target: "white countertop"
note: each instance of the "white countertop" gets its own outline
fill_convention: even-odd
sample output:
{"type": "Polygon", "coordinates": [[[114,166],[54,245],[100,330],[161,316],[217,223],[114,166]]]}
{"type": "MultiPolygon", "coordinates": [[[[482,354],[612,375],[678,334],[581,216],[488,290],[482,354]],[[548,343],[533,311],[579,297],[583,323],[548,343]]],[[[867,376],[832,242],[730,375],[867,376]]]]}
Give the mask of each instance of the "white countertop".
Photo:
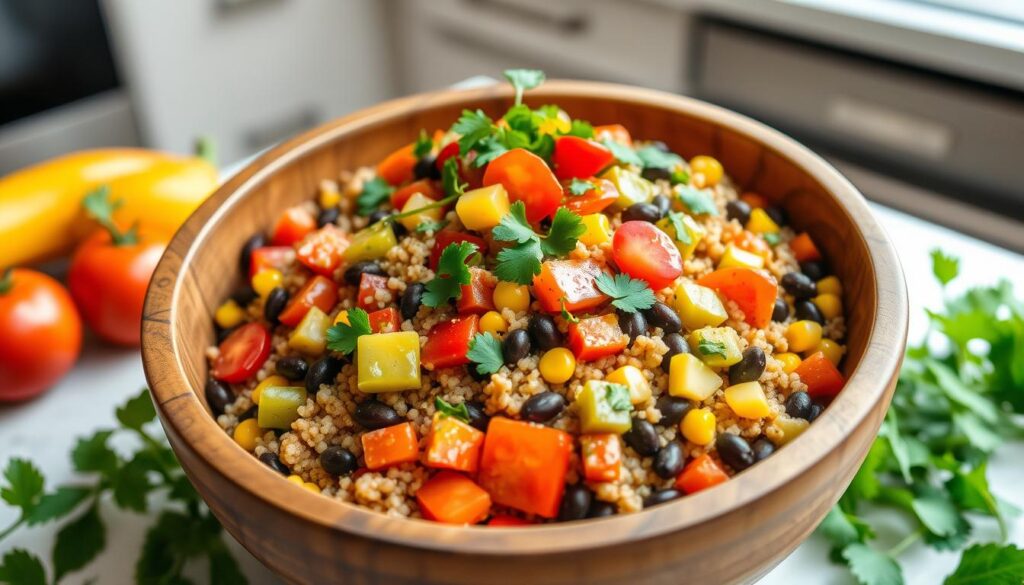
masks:
{"type": "MultiPolygon", "coordinates": [[[[55,388],[35,401],[15,406],[0,406],[0,466],[14,456],[28,456],[43,469],[50,487],[73,480],[68,455],[76,437],[86,435],[103,426],[114,426],[114,408],[145,385],[139,354],[134,351],[110,348],[87,338],[80,364],[55,388]]],[[[906,273],[911,299],[911,337],[920,336],[924,325],[923,307],[937,307],[941,302],[941,293],[930,273],[929,249],[940,247],[963,258],[960,278],[952,285],[955,292],[972,285],[991,284],[1004,274],[1013,281],[1019,295],[1024,293],[1024,256],[1017,255],[875,204],[875,211],[897,246],[906,273]]],[[[103,555],[87,569],[62,581],[66,584],[79,584],[93,577],[101,584],[131,583],[134,567],[143,534],[153,519],[119,511],[109,503],[101,507],[108,526],[108,544],[103,555]]],[[[810,582],[835,585],[853,583],[843,569],[829,564],[826,543],[814,536],[764,578],[762,584],[775,585],[810,582]]],[[[1024,466],[1012,464],[1024,460],[1024,443],[1006,446],[993,459],[989,467],[993,491],[1024,509],[1024,466]]],[[[908,584],[936,584],[956,566],[958,553],[937,553],[920,545],[910,549],[902,559],[908,584]]],[[[55,524],[20,530],[2,544],[0,551],[15,547],[26,547],[47,560],[56,531],[55,524]]],[[[252,585],[273,584],[281,582],[232,542],[252,585]]],[[[1010,538],[1019,545],[1024,545],[1024,519],[1018,519],[1010,538]]],[[[0,529],[15,519],[13,509],[0,508],[0,529]]],[[[995,539],[993,527],[982,524],[975,536],[995,539]]],[[[190,574],[199,583],[206,583],[204,567],[194,567],[190,574]]]]}

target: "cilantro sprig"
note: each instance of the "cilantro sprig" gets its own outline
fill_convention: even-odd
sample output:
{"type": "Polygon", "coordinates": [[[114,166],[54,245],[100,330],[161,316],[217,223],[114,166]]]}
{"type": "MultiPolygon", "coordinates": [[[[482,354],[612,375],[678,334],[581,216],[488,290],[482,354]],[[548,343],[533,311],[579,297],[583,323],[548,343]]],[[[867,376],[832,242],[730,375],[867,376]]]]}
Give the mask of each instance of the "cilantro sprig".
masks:
{"type": "Polygon", "coordinates": [[[447,402],[438,395],[435,399],[435,410],[445,416],[455,418],[464,422],[469,423],[471,418],[467,407],[464,402],[454,405],[447,402]]]}
{"type": "Polygon", "coordinates": [[[641,280],[632,278],[628,275],[619,273],[613,276],[603,273],[596,277],[595,284],[600,291],[612,298],[611,304],[618,309],[632,313],[651,308],[656,300],[653,292],[647,283],[641,280]]]}
{"type": "Polygon", "coordinates": [[[542,84],[545,79],[545,75],[543,71],[539,70],[525,69],[510,69],[504,71],[504,75],[514,88],[516,94],[515,101],[516,105],[521,105],[524,91],[535,88],[542,84]]]}
{"type": "Polygon", "coordinates": [[[709,339],[701,338],[698,344],[698,351],[705,356],[718,356],[725,359],[727,356],[725,343],[709,339]]]}
{"type": "Polygon", "coordinates": [[[564,208],[559,208],[552,219],[551,226],[546,236],[542,236],[534,231],[526,218],[524,202],[518,201],[512,204],[510,211],[492,231],[492,235],[497,240],[516,244],[501,250],[497,256],[497,264],[494,273],[500,280],[524,284],[530,284],[534,276],[540,273],[542,260],[546,256],[562,256],[574,249],[579,238],[586,230],[579,215],[564,208]]]}
{"type": "Polygon", "coordinates": [[[423,298],[423,303],[430,307],[435,308],[451,300],[457,300],[462,297],[461,286],[470,284],[471,278],[468,261],[469,257],[477,252],[477,247],[472,243],[464,241],[450,244],[443,249],[439,258],[438,265],[434,278],[426,283],[423,298]]]}
{"type": "Polygon", "coordinates": [[[568,193],[572,196],[581,196],[596,188],[596,186],[594,182],[587,180],[582,180],[577,178],[573,178],[568,187],[568,193]]]}
{"type": "Polygon", "coordinates": [[[388,200],[395,189],[386,181],[379,177],[375,177],[364,183],[362,190],[356,199],[358,215],[367,216],[371,214],[379,208],[381,204],[388,200]]]}
{"type": "Polygon", "coordinates": [[[690,213],[699,215],[704,214],[713,216],[718,215],[718,210],[709,192],[705,190],[699,190],[684,184],[678,184],[672,189],[677,198],[686,208],[690,213]]]}
{"type": "Polygon", "coordinates": [[[369,320],[369,314],[363,309],[359,308],[347,309],[347,317],[348,323],[340,321],[328,328],[326,335],[327,342],[326,346],[329,350],[345,354],[351,354],[356,350],[358,338],[363,335],[368,335],[373,332],[369,320]]]}
{"type": "Polygon", "coordinates": [[[467,356],[472,363],[476,364],[477,372],[482,375],[492,374],[497,372],[504,364],[504,360],[501,342],[491,334],[485,333],[478,333],[471,339],[467,356]]]}

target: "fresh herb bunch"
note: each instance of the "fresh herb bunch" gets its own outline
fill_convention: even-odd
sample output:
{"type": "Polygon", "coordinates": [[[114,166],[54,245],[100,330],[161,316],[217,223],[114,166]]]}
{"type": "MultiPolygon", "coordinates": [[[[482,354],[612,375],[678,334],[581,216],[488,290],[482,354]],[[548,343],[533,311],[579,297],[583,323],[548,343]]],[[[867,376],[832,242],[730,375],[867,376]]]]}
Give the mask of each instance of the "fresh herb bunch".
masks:
{"type": "MultiPolygon", "coordinates": [[[[1003,540],[1007,538],[1007,520],[1020,512],[991,492],[985,472],[989,456],[1004,440],[1020,438],[1024,429],[1012,416],[1024,412],[1024,305],[1014,297],[1011,285],[1006,280],[995,286],[973,289],[958,298],[947,298],[943,312],[929,312],[929,330],[921,344],[908,350],[891,406],[865,461],[846,492],[818,529],[832,543],[832,560],[847,565],[855,578],[864,585],[898,585],[904,583],[897,557],[918,540],[937,550],[963,549],[971,532],[970,516],[989,516],[998,522],[1003,540]],[[864,513],[879,507],[898,510],[909,518],[914,528],[903,535],[884,535],[897,543],[887,550],[875,545],[879,531],[866,518],[864,513]],[[930,348],[945,346],[940,354],[930,348]]],[[[1024,583],[1024,552],[1012,546],[989,545],[967,548],[956,571],[944,581],[948,585],[972,583],[1024,583]]],[[[937,250],[932,252],[933,272],[943,288],[958,275],[959,261],[937,250]]]]}
{"type": "Polygon", "coordinates": [[[117,409],[118,429],[102,429],[88,437],[79,439],[70,455],[75,471],[85,476],[82,481],[47,491],[43,475],[30,460],[14,458],[6,465],[0,485],[0,496],[9,505],[20,510],[19,518],[10,526],[0,532],[0,542],[22,526],[35,526],[72,517],[58,531],[51,558],[54,574],[48,579],[42,560],[30,552],[19,548],[9,549],[0,560],[0,583],[19,585],[55,585],[70,574],[88,566],[105,548],[107,530],[101,512],[108,498],[120,509],[146,514],[151,513],[149,495],[162,492],[169,503],[160,509],[155,522],[147,532],[135,570],[135,583],[187,585],[191,582],[181,575],[187,563],[204,557],[208,559],[210,583],[231,585],[248,583],[223,541],[221,526],[196,493],[166,442],[145,428],[155,419],[155,411],[147,389],[117,409]],[[110,447],[109,442],[115,434],[132,434],[139,440],[139,448],[125,457],[110,447]]]}
{"type": "Polygon", "coordinates": [[[586,230],[580,216],[561,206],[555,213],[546,237],[536,233],[526,218],[526,210],[523,202],[517,201],[511,205],[510,212],[502,218],[500,224],[494,227],[492,234],[496,240],[510,242],[515,245],[502,249],[497,256],[497,264],[494,273],[500,280],[524,284],[532,283],[533,277],[541,272],[541,262],[545,256],[564,256],[575,248],[578,239],[586,230]]]}
{"type": "Polygon", "coordinates": [[[347,311],[347,322],[340,321],[328,328],[326,335],[328,349],[345,354],[351,354],[356,350],[358,338],[363,335],[370,335],[372,331],[368,314],[363,308],[354,308],[347,311]]]}

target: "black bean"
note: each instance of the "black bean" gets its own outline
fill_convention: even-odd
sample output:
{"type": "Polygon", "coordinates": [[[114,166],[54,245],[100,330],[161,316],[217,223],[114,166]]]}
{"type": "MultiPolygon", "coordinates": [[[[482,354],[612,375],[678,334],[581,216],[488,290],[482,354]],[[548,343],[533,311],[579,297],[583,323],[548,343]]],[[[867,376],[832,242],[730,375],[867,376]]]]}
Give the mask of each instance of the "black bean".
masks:
{"type": "Polygon", "coordinates": [[[242,274],[248,275],[250,271],[251,255],[254,250],[268,245],[267,237],[262,234],[256,234],[251,237],[244,243],[239,256],[239,267],[242,274]]]}
{"type": "Polygon", "coordinates": [[[227,406],[234,402],[235,396],[226,384],[210,377],[206,383],[204,392],[206,400],[213,414],[216,416],[223,414],[227,406]]]}
{"type": "Polygon", "coordinates": [[[475,401],[470,401],[465,403],[467,411],[469,414],[469,424],[480,431],[486,432],[490,417],[486,414],[483,403],[475,401]]]}
{"type": "Polygon", "coordinates": [[[389,210],[379,209],[370,214],[368,217],[368,224],[372,225],[381,221],[393,214],[393,211],[389,210]]]}
{"type": "Polygon", "coordinates": [[[812,280],[817,281],[827,276],[828,272],[826,266],[823,261],[808,261],[799,263],[801,271],[812,280]]]}
{"type": "Polygon", "coordinates": [[[822,405],[815,403],[811,407],[807,419],[809,422],[813,422],[820,415],[824,409],[822,405]]]}
{"type": "Polygon", "coordinates": [[[776,206],[767,206],[764,210],[769,217],[780,227],[787,224],[787,214],[783,208],[776,206]]]}
{"type": "Polygon", "coordinates": [[[692,407],[690,401],[684,398],[664,394],[657,399],[656,406],[662,416],[658,423],[667,427],[677,425],[689,411],[692,407]]]}
{"type": "Polygon", "coordinates": [[[408,320],[415,317],[421,305],[425,287],[422,283],[412,283],[407,286],[400,299],[400,310],[403,320],[408,320]]]}
{"type": "Polygon", "coordinates": [[[314,394],[319,391],[321,384],[332,384],[340,371],[343,364],[342,360],[331,356],[320,358],[309,367],[305,380],[306,389],[308,393],[314,394]]]}
{"type": "Polygon", "coordinates": [[[621,215],[622,222],[631,221],[642,221],[652,223],[657,222],[661,217],[659,208],[652,204],[640,202],[632,204],[623,211],[621,215]]]}
{"type": "Polygon", "coordinates": [[[670,181],[671,177],[671,173],[669,169],[665,168],[651,167],[643,168],[642,174],[641,172],[642,177],[652,182],[660,180],[670,181]]]}
{"type": "Polygon", "coordinates": [[[279,458],[277,454],[268,451],[259,456],[259,460],[272,469],[282,475],[286,476],[290,474],[290,470],[279,458]]]}
{"type": "Polygon", "coordinates": [[[336,207],[329,207],[331,208],[322,209],[319,213],[317,219],[317,223],[319,227],[323,227],[329,224],[334,224],[340,216],[340,210],[336,207]]]}
{"type": "Polygon", "coordinates": [[[727,216],[728,218],[737,220],[741,225],[745,226],[749,220],[752,211],[751,207],[747,202],[740,200],[734,200],[728,202],[726,206],[727,216]]]}
{"type": "Polygon", "coordinates": [[[678,333],[673,333],[664,336],[662,341],[667,345],[668,351],[662,357],[661,368],[668,373],[670,366],[671,358],[680,353],[691,353],[688,343],[683,336],[678,333]]]}
{"type": "Polygon", "coordinates": [[[363,274],[368,274],[382,276],[388,275],[375,260],[357,262],[348,267],[343,274],[344,281],[353,286],[359,286],[363,274]]]}
{"type": "Polygon", "coordinates": [[[278,286],[271,290],[266,299],[264,305],[264,316],[267,321],[273,325],[277,324],[281,313],[284,309],[288,302],[289,296],[285,288],[278,286]]]}
{"type": "Polygon", "coordinates": [[[635,451],[642,456],[650,456],[655,454],[660,447],[658,433],[654,426],[649,421],[638,419],[633,419],[631,429],[623,434],[623,440],[635,451]]]}
{"type": "Polygon", "coordinates": [[[357,469],[358,464],[356,456],[348,450],[340,446],[329,446],[320,456],[320,463],[322,468],[329,473],[336,476],[342,476],[350,474],[357,469]]]}
{"type": "Polygon", "coordinates": [[[240,415],[238,417],[238,421],[241,422],[245,420],[256,418],[258,417],[258,405],[253,405],[248,409],[240,415]]]}
{"type": "Polygon", "coordinates": [[[596,518],[612,516],[616,514],[618,510],[616,505],[612,503],[598,500],[594,498],[588,511],[587,518],[596,518]]]}
{"type": "Polygon", "coordinates": [[[730,433],[723,433],[718,436],[716,440],[716,449],[723,462],[724,462],[737,472],[744,470],[754,463],[755,459],[755,455],[748,442],[740,436],[730,433]]]}
{"type": "Polygon", "coordinates": [[[825,324],[825,319],[820,310],[811,300],[799,300],[794,303],[795,315],[798,320],[807,320],[814,321],[823,325],[825,324]]]}
{"type": "Polygon", "coordinates": [[[309,365],[303,358],[296,356],[289,356],[278,359],[275,368],[277,373],[290,380],[304,380],[309,370],[309,365]]]}
{"type": "Polygon", "coordinates": [[[540,313],[535,313],[529,320],[527,328],[532,341],[540,351],[546,351],[562,345],[562,335],[552,317],[548,315],[540,313]]]}
{"type": "Polygon", "coordinates": [[[431,154],[427,154],[418,160],[413,169],[415,179],[441,179],[441,174],[436,165],[436,157],[431,154]]]}
{"type": "Polygon", "coordinates": [[[368,430],[375,430],[395,425],[402,422],[401,416],[391,407],[377,400],[371,399],[362,402],[358,404],[354,412],[353,417],[356,422],[368,430]]]}
{"type": "Polygon", "coordinates": [[[257,297],[257,294],[250,284],[243,284],[235,290],[231,297],[238,305],[245,307],[257,297]]]}
{"type": "Polygon", "coordinates": [[[812,297],[817,294],[817,290],[816,283],[805,275],[799,272],[791,272],[786,274],[782,277],[781,282],[785,290],[798,300],[812,297]]]}
{"type": "Polygon", "coordinates": [[[775,447],[773,443],[768,439],[764,437],[759,437],[752,445],[752,450],[753,450],[756,462],[762,461],[774,453],[775,447]]]}
{"type": "Polygon", "coordinates": [[[629,341],[628,345],[631,346],[637,337],[641,335],[646,335],[647,331],[647,324],[646,320],[642,314],[638,312],[627,312],[619,310],[618,313],[618,324],[623,333],[629,335],[629,341]]]}
{"type": "Polygon", "coordinates": [[[646,497],[643,501],[643,507],[646,508],[674,500],[681,497],[684,494],[680,491],[675,489],[664,489],[655,492],[646,497]]]}
{"type": "Polygon", "coordinates": [[[226,338],[238,328],[236,325],[235,327],[223,328],[217,327],[216,330],[217,330],[216,335],[218,344],[222,343],[226,338]]]}
{"type": "Polygon", "coordinates": [[[579,520],[586,518],[592,499],[592,493],[583,485],[578,484],[566,486],[559,512],[558,520],[563,521],[579,520]]]}
{"type": "MultiPolygon", "coordinates": [[[[663,195],[658,195],[653,198],[651,202],[659,211],[660,217],[665,217],[671,210],[671,200],[667,197],[663,195]]],[[[668,178],[666,175],[666,181],[668,178]]]]}
{"type": "Polygon", "coordinates": [[[785,402],[786,414],[792,417],[808,420],[809,418],[813,404],[812,400],[807,392],[802,391],[792,392],[785,402]]]}
{"type": "Polygon", "coordinates": [[[658,451],[654,459],[652,467],[656,474],[663,479],[668,479],[676,477],[683,469],[685,461],[685,456],[682,448],[678,442],[672,441],[658,451]]]}
{"type": "Polygon", "coordinates": [[[549,421],[558,416],[562,413],[567,405],[566,401],[562,395],[552,391],[546,391],[534,395],[527,399],[521,408],[520,415],[523,419],[532,422],[543,423],[549,421]]]}
{"type": "Polygon", "coordinates": [[[765,369],[766,365],[766,356],[764,352],[760,347],[755,346],[751,346],[743,351],[741,361],[729,367],[728,371],[730,384],[736,384],[755,381],[759,380],[765,369]]]}
{"type": "Polygon", "coordinates": [[[677,333],[681,331],[682,325],[680,318],[677,312],[666,304],[661,302],[655,302],[653,306],[643,311],[645,317],[649,326],[661,328],[665,334],[677,333]]]}
{"type": "Polygon", "coordinates": [[[506,365],[513,366],[530,354],[531,346],[529,335],[525,329],[518,329],[508,333],[502,345],[504,361],[506,365]]]}
{"type": "Polygon", "coordinates": [[[466,364],[466,368],[471,378],[477,381],[483,382],[484,381],[489,381],[492,375],[493,374],[487,373],[481,373],[477,368],[475,363],[466,364]]]}
{"type": "Polygon", "coordinates": [[[771,319],[776,322],[784,322],[789,316],[789,307],[785,300],[781,298],[776,298],[771,319]]]}

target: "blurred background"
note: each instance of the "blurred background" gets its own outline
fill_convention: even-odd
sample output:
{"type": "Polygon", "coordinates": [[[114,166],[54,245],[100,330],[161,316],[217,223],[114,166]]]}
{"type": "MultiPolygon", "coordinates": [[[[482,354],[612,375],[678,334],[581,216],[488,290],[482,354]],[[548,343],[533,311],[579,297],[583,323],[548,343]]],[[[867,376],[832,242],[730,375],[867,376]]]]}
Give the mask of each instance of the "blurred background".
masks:
{"type": "Polygon", "coordinates": [[[1010,248],[1024,251],[1024,164],[1024,2],[1013,0],[398,0],[0,0],[0,174],[63,153],[94,146],[132,144],[187,153],[199,134],[214,138],[223,165],[239,160],[272,143],[334,117],[394,96],[441,88],[476,75],[498,76],[509,66],[542,68],[552,77],[597,79],[647,86],[701,98],[744,112],[785,130],[827,156],[871,198],[1010,248]]]}

